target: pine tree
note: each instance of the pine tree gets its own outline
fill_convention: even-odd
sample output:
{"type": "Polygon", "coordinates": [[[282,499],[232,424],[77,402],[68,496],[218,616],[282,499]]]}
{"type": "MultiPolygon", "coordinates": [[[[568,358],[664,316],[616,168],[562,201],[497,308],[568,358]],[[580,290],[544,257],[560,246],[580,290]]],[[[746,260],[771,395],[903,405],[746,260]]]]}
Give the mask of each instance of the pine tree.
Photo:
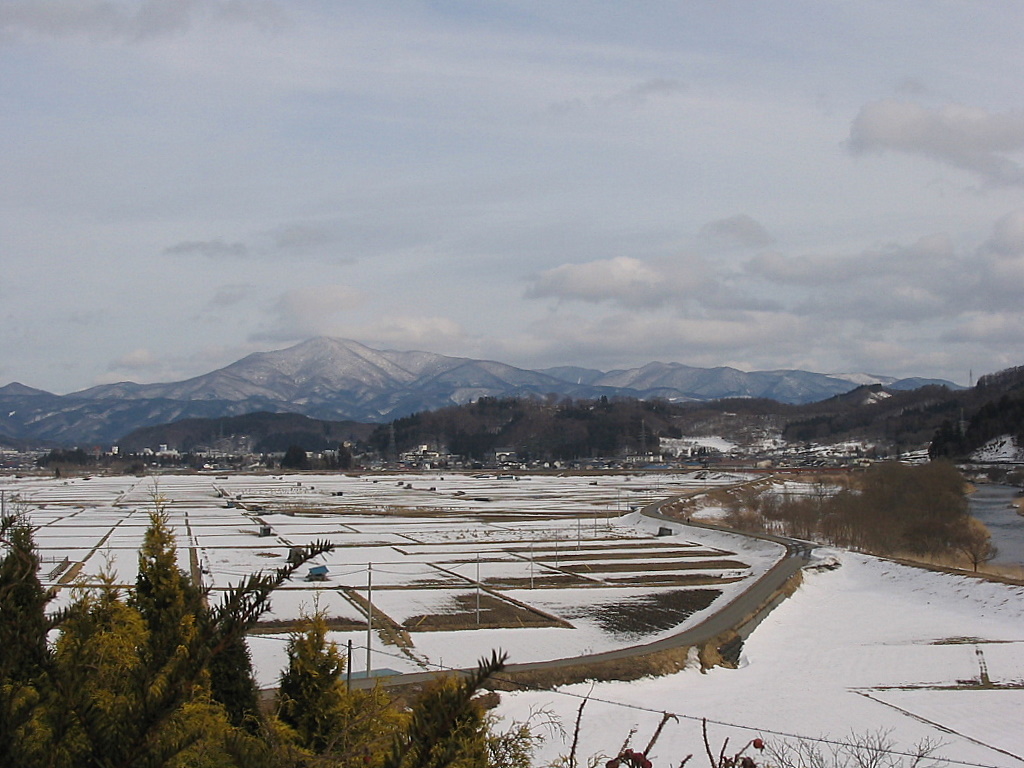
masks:
{"type": "Polygon", "coordinates": [[[31,526],[20,509],[0,521],[0,546],[4,552],[0,564],[0,680],[0,765],[17,765],[15,758],[36,714],[42,696],[39,690],[41,680],[51,667],[52,658],[47,646],[47,634],[55,623],[46,616],[45,609],[53,595],[42,587],[37,574],[39,559],[33,542],[31,526]]]}
{"type": "Polygon", "coordinates": [[[252,666],[252,658],[244,636],[234,636],[227,639],[222,650],[212,658],[209,671],[211,694],[212,698],[224,706],[229,720],[235,727],[242,727],[251,733],[257,733],[260,723],[259,694],[252,666]]]}
{"type": "Polygon", "coordinates": [[[170,526],[163,499],[155,494],[154,501],[156,508],[150,515],[150,520],[139,555],[138,574],[131,604],[139,611],[149,630],[148,652],[150,667],[155,670],[162,667],[172,658],[179,648],[187,645],[196,634],[198,617],[203,609],[203,597],[200,591],[177,565],[177,551],[175,537],[170,526]]]}
{"type": "Polygon", "coordinates": [[[42,587],[37,574],[39,558],[33,542],[31,526],[20,511],[0,521],[0,543],[5,551],[0,563],[0,648],[4,649],[0,657],[0,674],[4,680],[26,682],[33,679],[45,669],[50,660],[45,637],[52,625],[45,615],[46,605],[54,596],[42,587]]]}
{"type": "Polygon", "coordinates": [[[301,744],[316,753],[322,753],[331,745],[343,722],[342,709],[343,696],[341,675],[345,665],[335,643],[326,641],[327,625],[322,613],[318,612],[305,620],[301,629],[290,636],[287,649],[288,666],[281,676],[278,693],[278,714],[283,721],[294,729],[301,744]]]}
{"type": "Polygon", "coordinates": [[[458,678],[450,677],[442,680],[426,692],[412,708],[409,725],[395,742],[383,768],[445,768],[449,766],[486,766],[486,750],[480,748],[485,722],[481,711],[472,700],[475,694],[490,677],[504,669],[506,658],[495,653],[490,659],[482,659],[475,673],[458,678]]]}

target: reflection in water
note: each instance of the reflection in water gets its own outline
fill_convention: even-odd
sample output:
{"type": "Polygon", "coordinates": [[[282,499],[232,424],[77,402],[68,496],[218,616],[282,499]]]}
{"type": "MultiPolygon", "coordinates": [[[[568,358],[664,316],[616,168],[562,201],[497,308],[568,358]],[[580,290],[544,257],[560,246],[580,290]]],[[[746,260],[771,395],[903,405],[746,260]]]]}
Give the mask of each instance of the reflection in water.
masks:
{"type": "Polygon", "coordinates": [[[1001,565],[1024,566],[1024,517],[1017,513],[1017,508],[1012,502],[1020,495],[1020,488],[997,484],[978,484],[976,492],[969,496],[971,514],[981,520],[990,529],[993,544],[1000,550],[991,564],[1001,565]]]}

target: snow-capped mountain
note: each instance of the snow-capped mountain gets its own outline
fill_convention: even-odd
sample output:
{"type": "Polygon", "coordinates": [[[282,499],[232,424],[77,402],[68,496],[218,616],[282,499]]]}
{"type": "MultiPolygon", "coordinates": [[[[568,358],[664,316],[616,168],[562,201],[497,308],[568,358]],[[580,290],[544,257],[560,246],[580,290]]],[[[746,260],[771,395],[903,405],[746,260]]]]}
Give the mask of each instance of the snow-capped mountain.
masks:
{"type": "Polygon", "coordinates": [[[376,350],[352,340],[320,337],[280,350],[252,354],[223,368],[184,381],[141,385],[129,382],[98,386],[62,397],[14,383],[0,389],[0,436],[43,439],[69,443],[109,443],[132,429],[190,417],[232,416],[256,411],[295,412],[322,419],[380,422],[419,411],[474,401],[482,397],[543,397],[550,394],[580,398],[625,396],[646,399],[658,397],[673,401],[708,400],[727,397],[768,398],[787,403],[808,403],[844,393],[865,382],[883,378],[860,375],[837,376],[794,370],[745,372],[732,368],[697,368],[675,363],[650,363],[639,368],[606,372],[574,367],[529,370],[494,361],[455,357],[420,351],[376,350]]]}

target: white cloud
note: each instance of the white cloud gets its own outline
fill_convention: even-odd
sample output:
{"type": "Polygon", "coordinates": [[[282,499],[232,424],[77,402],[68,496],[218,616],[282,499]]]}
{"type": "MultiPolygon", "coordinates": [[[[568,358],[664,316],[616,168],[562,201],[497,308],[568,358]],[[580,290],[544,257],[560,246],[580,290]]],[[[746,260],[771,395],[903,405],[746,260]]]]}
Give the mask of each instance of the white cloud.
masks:
{"type": "Polygon", "coordinates": [[[365,301],[365,296],[348,285],[323,285],[289,290],[279,296],[272,309],[270,324],[252,338],[260,340],[290,341],[325,335],[338,335],[337,330],[342,324],[340,317],[361,307],[365,301]]]}
{"type": "Polygon", "coordinates": [[[705,278],[683,266],[672,274],[664,268],[658,268],[633,257],[618,257],[610,259],[578,264],[564,264],[541,273],[534,278],[526,293],[527,298],[556,298],[566,300],[576,300],[593,303],[613,302],[629,308],[656,307],[674,298],[681,298],[703,282],[705,278]]]}
{"type": "Polygon", "coordinates": [[[145,371],[152,368],[158,364],[154,356],[150,350],[145,348],[136,348],[125,355],[109,363],[108,370],[113,371],[145,371]]]}
{"type": "Polygon", "coordinates": [[[990,344],[1009,344],[1016,345],[1019,365],[1019,355],[1024,352],[1024,311],[989,313],[979,311],[965,315],[957,325],[943,336],[945,341],[990,344]]]}
{"type": "Polygon", "coordinates": [[[345,335],[354,338],[368,340],[367,343],[403,349],[424,349],[428,351],[444,351],[451,350],[466,341],[465,332],[459,324],[449,318],[437,316],[398,316],[385,318],[365,325],[347,327],[345,335]]]}
{"type": "Polygon", "coordinates": [[[1024,112],[994,114],[981,109],[954,104],[931,109],[916,103],[892,100],[883,100],[863,106],[851,125],[849,148],[856,154],[896,151],[925,156],[975,174],[991,184],[1024,185],[1024,167],[1011,155],[1024,149],[1024,112]]]}

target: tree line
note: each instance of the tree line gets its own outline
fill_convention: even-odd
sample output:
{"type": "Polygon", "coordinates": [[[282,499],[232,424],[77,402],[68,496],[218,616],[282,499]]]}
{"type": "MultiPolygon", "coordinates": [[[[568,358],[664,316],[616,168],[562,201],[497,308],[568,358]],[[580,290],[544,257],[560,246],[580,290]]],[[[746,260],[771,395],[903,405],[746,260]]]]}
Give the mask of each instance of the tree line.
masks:
{"type": "Polygon", "coordinates": [[[922,465],[906,465],[896,462],[875,463],[848,487],[838,487],[817,483],[809,494],[798,495],[779,493],[772,487],[750,487],[742,489],[729,500],[727,511],[727,524],[740,529],[776,533],[800,539],[813,540],[881,555],[906,554],[918,556],[943,556],[952,554],[965,557],[975,569],[996,555],[990,534],[984,524],[968,514],[966,481],[957,469],[948,462],[937,461],[922,465]]]}
{"type": "Polygon", "coordinates": [[[602,397],[596,400],[513,398],[483,397],[473,403],[413,414],[376,428],[369,438],[370,446],[383,455],[405,451],[422,444],[445,445],[450,453],[481,461],[498,449],[512,447],[523,461],[568,460],[596,456],[612,456],[644,450],[657,450],[659,436],[678,437],[683,433],[673,423],[681,409],[665,401],[602,397]]]}

